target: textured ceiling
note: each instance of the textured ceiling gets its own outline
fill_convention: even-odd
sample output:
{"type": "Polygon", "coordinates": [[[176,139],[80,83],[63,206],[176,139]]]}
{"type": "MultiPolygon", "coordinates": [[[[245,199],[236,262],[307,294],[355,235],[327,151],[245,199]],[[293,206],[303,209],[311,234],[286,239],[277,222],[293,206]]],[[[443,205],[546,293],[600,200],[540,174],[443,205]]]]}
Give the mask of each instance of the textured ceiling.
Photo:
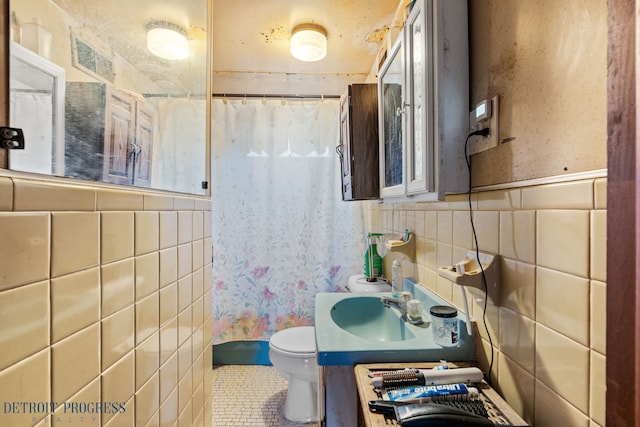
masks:
{"type": "MultiPolygon", "coordinates": [[[[268,93],[334,95],[342,93],[349,82],[362,82],[369,73],[385,36],[392,25],[399,0],[211,0],[213,12],[213,27],[209,33],[213,40],[213,93],[268,93]],[[328,54],[323,60],[311,63],[296,60],[289,53],[290,30],[300,23],[316,23],[326,28],[328,39],[328,54]]],[[[99,36],[129,62],[155,80],[175,74],[174,84],[188,90],[189,84],[184,78],[190,74],[185,68],[201,67],[195,63],[167,64],[152,57],[145,49],[145,25],[152,21],[166,20],[187,29],[191,36],[203,38],[206,27],[206,0],[110,0],[99,2],[83,0],[53,0],[85,27],[99,36]]]]}
{"type": "Polygon", "coordinates": [[[369,73],[383,39],[392,23],[399,1],[394,0],[213,0],[213,91],[220,93],[232,93],[341,94],[348,82],[361,82],[369,73]],[[327,30],[328,46],[327,56],[321,61],[309,63],[294,59],[289,52],[289,41],[292,28],[301,23],[313,23],[323,26],[327,30]]]}

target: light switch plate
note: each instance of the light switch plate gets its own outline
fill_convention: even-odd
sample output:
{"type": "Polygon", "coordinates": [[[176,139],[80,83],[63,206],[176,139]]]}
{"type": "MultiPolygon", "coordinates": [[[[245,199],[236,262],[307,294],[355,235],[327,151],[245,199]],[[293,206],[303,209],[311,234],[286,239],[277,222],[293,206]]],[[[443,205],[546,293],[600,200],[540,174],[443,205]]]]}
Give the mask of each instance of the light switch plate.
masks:
{"type": "Polygon", "coordinates": [[[497,95],[490,99],[485,100],[470,112],[469,121],[469,133],[489,127],[489,135],[486,137],[478,135],[470,136],[468,144],[468,154],[471,155],[497,147],[499,144],[499,132],[498,128],[499,122],[499,96],[497,95]],[[491,113],[489,118],[477,120],[476,118],[477,114],[476,113],[478,108],[486,108],[482,105],[486,102],[490,103],[491,113]]]}

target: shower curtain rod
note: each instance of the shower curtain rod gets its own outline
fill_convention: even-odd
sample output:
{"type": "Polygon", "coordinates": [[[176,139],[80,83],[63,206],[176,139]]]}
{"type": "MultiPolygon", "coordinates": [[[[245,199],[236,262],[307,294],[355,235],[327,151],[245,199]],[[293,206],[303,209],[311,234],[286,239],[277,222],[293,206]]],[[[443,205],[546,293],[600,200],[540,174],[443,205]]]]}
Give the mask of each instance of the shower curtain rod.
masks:
{"type": "Polygon", "coordinates": [[[170,98],[183,99],[181,98],[205,99],[206,94],[202,93],[197,93],[193,94],[189,93],[183,94],[159,93],[143,93],[142,96],[146,98],[170,98]]]}
{"type": "Polygon", "coordinates": [[[273,99],[338,99],[341,97],[338,95],[322,95],[300,94],[248,94],[226,93],[213,93],[212,96],[214,98],[253,98],[264,99],[268,98],[273,99]]]}

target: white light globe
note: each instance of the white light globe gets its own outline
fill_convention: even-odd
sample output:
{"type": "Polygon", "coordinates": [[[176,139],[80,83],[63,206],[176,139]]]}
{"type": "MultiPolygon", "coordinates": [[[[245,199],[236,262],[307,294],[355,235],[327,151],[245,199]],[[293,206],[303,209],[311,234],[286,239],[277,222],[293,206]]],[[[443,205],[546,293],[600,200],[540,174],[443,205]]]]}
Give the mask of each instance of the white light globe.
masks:
{"type": "Polygon", "coordinates": [[[179,60],[187,58],[189,54],[189,46],[187,38],[182,34],[172,29],[158,27],[150,29],[147,34],[147,47],[150,52],[159,57],[170,60],[179,60]]]}
{"type": "Polygon", "coordinates": [[[327,41],[326,34],[323,28],[317,25],[311,24],[302,24],[293,29],[290,45],[290,53],[296,58],[303,61],[311,62],[321,60],[326,56],[327,50],[327,41]]]}

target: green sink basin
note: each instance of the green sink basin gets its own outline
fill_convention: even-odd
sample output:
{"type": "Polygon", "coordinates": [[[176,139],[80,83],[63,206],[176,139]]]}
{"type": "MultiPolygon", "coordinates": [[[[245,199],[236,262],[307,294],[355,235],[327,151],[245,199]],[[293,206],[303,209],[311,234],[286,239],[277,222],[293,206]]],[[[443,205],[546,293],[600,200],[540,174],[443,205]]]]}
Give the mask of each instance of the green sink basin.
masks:
{"type": "Polygon", "coordinates": [[[363,297],[342,300],[333,305],[331,312],[331,318],[338,327],[358,337],[375,341],[401,341],[415,338],[415,334],[407,328],[398,311],[389,307],[385,307],[380,301],[380,297],[363,297]]]}

